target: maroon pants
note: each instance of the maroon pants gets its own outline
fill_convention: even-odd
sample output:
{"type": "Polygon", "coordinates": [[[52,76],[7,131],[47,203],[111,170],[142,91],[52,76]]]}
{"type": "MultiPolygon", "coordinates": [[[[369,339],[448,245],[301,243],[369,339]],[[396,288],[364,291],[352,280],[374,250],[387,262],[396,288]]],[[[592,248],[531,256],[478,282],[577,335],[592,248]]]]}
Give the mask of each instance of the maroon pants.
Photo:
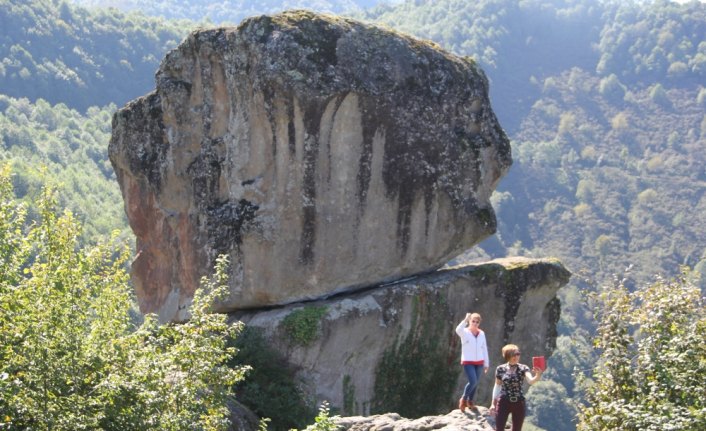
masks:
{"type": "Polygon", "coordinates": [[[513,402],[505,398],[500,398],[497,405],[496,426],[496,431],[504,431],[505,426],[509,415],[512,414],[512,431],[521,431],[525,416],[526,409],[525,402],[523,399],[513,402]]]}

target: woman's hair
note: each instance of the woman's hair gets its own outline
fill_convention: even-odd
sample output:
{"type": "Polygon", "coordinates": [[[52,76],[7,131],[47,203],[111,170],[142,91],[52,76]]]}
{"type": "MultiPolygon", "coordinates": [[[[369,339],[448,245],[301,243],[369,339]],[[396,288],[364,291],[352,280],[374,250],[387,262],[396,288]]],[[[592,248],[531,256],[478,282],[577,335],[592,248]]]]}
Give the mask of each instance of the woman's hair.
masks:
{"type": "Polygon", "coordinates": [[[478,318],[479,322],[482,322],[482,319],[479,313],[472,313],[470,316],[470,318],[471,320],[476,317],[478,318]]]}
{"type": "Polygon", "coordinates": [[[508,361],[511,359],[515,352],[519,351],[519,347],[517,345],[513,344],[506,344],[502,349],[502,354],[505,360],[508,361]]]}

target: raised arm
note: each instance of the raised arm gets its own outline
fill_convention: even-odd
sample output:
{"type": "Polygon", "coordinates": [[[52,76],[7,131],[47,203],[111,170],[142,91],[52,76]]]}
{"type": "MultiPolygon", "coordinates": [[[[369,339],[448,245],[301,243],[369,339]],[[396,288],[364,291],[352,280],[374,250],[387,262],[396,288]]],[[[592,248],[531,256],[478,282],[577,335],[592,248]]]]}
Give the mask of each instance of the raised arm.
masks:
{"type": "Polygon", "coordinates": [[[457,325],[456,329],[456,333],[461,337],[463,333],[463,329],[467,326],[468,322],[468,320],[470,317],[470,313],[466,313],[466,315],[462,321],[457,325]]]}
{"type": "Polygon", "coordinates": [[[531,371],[535,373],[534,377],[530,371],[525,372],[525,378],[528,384],[532,385],[541,379],[541,376],[543,372],[542,369],[538,368],[539,367],[534,367],[531,371]]]}

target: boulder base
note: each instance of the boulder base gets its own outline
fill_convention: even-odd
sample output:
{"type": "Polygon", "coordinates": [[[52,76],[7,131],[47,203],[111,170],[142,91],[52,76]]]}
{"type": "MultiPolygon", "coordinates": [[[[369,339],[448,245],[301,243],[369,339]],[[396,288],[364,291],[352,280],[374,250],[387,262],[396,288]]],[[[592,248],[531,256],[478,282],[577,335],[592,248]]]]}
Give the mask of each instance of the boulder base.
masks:
{"type": "Polygon", "coordinates": [[[501,355],[501,348],[508,343],[518,344],[523,352],[522,362],[530,366],[532,356],[550,356],[555,347],[560,309],[557,290],[569,281],[570,273],[555,259],[508,258],[475,265],[459,266],[357,294],[259,312],[236,312],[232,319],[244,321],[249,329],[259,328],[271,346],[287,360],[304,384],[310,397],[319,404],[325,400],[344,415],[367,415],[393,412],[408,418],[446,413],[456,406],[466,381],[460,362],[460,344],[455,328],[467,312],[480,312],[488,344],[491,370],[481,378],[476,395],[476,404],[489,407],[495,366],[505,362],[501,355]]]}

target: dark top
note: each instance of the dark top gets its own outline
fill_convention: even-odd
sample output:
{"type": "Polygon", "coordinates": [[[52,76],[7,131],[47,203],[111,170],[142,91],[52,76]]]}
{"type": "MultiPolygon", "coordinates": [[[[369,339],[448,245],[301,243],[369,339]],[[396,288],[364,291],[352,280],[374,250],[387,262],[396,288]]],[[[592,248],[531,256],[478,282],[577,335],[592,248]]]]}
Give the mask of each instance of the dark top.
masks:
{"type": "Polygon", "coordinates": [[[511,366],[508,364],[504,364],[497,367],[495,376],[502,381],[500,396],[502,398],[509,398],[516,397],[519,399],[524,399],[522,388],[525,377],[525,373],[530,371],[529,367],[523,364],[518,364],[515,366],[511,366]]]}

